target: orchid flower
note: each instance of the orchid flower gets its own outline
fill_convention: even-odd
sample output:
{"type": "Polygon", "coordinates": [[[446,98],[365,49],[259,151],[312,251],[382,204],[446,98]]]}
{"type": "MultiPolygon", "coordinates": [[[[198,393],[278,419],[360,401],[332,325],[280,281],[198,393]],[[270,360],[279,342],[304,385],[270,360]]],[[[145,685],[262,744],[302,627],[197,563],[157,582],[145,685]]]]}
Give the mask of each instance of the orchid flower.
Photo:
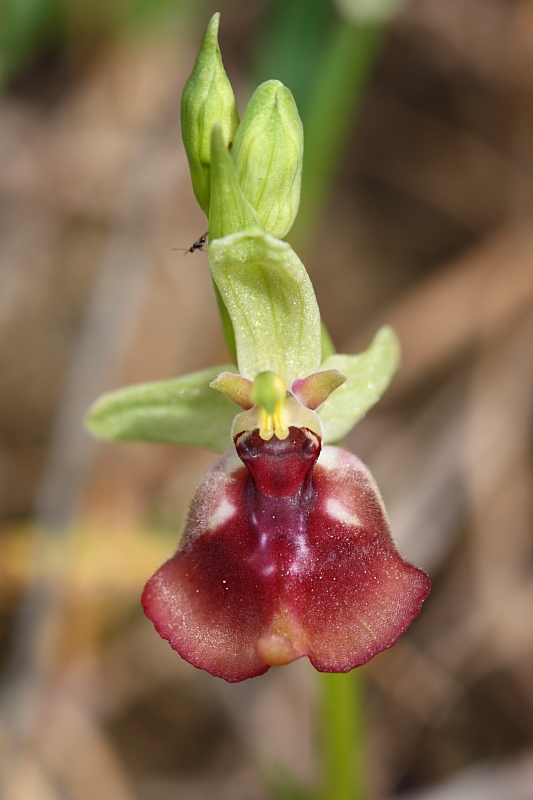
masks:
{"type": "Polygon", "coordinates": [[[383,501],[369,470],[352,454],[336,445],[380,398],[398,368],[399,346],[391,328],[381,327],[367,351],[358,355],[323,354],[320,317],[315,294],[305,268],[290,245],[280,239],[292,226],[298,205],[303,144],[301,124],[291,93],[276,80],[258,87],[240,123],[217,46],[218,14],[209,24],[195,68],[185,90],[182,108],[184,139],[196,196],[209,218],[208,260],[228,340],[236,356],[236,365],[223,365],[179,378],[119,390],[100,397],[88,414],[88,427],[97,437],[194,444],[224,453],[205,475],[193,498],[176,553],[147,581],[142,600],[144,610],[162,637],[188,662],[228,681],[240,681],[306,655],[319,671],[344,672],[364,663],[396,642],[419,612],[430,588],[428,575],[402,559],[391,536],[383,501]]]}

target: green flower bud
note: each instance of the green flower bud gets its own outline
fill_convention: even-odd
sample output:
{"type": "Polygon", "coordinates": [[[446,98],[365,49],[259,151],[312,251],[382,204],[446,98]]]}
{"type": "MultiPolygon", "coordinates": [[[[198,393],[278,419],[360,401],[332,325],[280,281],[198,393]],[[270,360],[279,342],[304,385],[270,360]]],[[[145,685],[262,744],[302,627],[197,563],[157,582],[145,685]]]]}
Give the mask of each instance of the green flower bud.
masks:
{"type": "Polygon", "coordinates": [[[189,164],[194,192],[200,206],[205,213],[209,214],[210,190],[211,135],[214,125],[219,123],[225,146],[230,144],[239,123],[239,118],[234,93],[224,68],[218,43],[218,30],[220,13],[215,13],[209,22],[192,73],[185,85],[182,97],[181,112],[182,136],[189,164]]]}
{"type": "Polygon", "coordinates": [[[234,138],[231,151],[235,164],[238,179],[244,194],[256,212],[261,226],[270,234],[278,238],[283,238],[293,225],[299,207],[303,150],[303,128],[293,96],[283,84],[276,80],[270,80],[260,85],[251,98],[234,138]]]}
{"type": "Polygon", "coordinates": [[[216,125],[213,130],[212,135],[211,166],[211,184],[209,218],[209,242],[258,224],[257,216],[245,197],[238,182],[233,161],[224,142],[220,126],[216,125]]]}

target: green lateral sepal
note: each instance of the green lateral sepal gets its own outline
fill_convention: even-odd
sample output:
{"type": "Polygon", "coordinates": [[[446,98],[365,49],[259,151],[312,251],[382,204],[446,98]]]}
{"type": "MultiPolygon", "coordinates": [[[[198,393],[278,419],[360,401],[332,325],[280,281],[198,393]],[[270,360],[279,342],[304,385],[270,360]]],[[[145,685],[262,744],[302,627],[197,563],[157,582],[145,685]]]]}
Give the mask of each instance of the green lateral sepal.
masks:
{"type": "Polygon", "coordinates": [[[378,402],[388,387],[398,368],[400,360],[400,346],[394,330],[389,326],[382,326],[375,335],[368,349],[361,354],[353,355],[334,354],[328,357],[321,366],[321,370],[335,369],[347,377],[346,382],[333,392],[318,410],[324,429],[324,443],[332,443],[340,441],[352,428],[356,423],[362,419],[370,408],[378,402]]]}
{"type": "Polygon", "coordinates": [[[125,440],[193,445],[222,453],[231,447],[230,431],[237,410],[234,404],[224,395],[209,387],[209,383],[217,378],[220,373],[237,371],[234,365],[220,365],[173,379],[135,385],[104,394],[90,408],[85,421],[88,431],[98,438],[110,441],[125,440]]]}

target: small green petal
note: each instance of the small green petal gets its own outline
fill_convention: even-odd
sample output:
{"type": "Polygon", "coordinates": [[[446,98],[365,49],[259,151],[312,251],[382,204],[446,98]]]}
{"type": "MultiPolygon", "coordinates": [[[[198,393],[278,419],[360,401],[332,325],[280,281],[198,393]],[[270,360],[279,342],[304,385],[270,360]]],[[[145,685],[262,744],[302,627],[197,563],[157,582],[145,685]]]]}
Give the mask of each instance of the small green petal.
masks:
{"type": "Polygon", "coordinates": [[[266,234],[257,227],[210,242],[208,253],[212,276],[217,285],[232,321],[235,333],[239,373],[253,380],[257,374],[270,370],[280,376],[288,387],[296,379],[317,371],[321,355],[321,340],[319,311],[312,285],[303,265],[289,245],[266,234]]]}
{"type": "Polygon", "coordinates": [[[278,238],[283,238],[293,225],[299,207],[303,150],[303,128],[294,99],[289,89],[278,80],[270,80],[260,85],[252,96],[237,130],[231,148],[231,153],[235,163],[237,176],[244,194],[257,213],[259,222],[266,232],[278,238]]]}
{"type": "Polygon", "coordinates": [[[398,339],[393,329],[387,325],[378,330],[367,350],[357,355],[344,355],[338,354],[328,357],[322,365],[320,370],[335,369],[347,376],[347,382],[334,391],[318,410],[324,427],[324,443],[330,443],[340,441],[351,429],[381,397],[389,385],[399,366],[400,350],[398,339]]]}
{"type": "Polygon", "coordinates": [[[251,392],[253,384],[252,381],[238,374],[227,372],[223,372],[214,380],[209,383],[210,387],[225,394],[232,402],[247,410],[253,407],[254,403],[251,398],[251,392]]]}
{"type": "Polygon", "coordinates": [[[209,214],[211,146],[211,133],[215,124],[219,124],[224,145],[229,146],[239,122],[237,107],[232,87],[225,72],[218,43],[218,32],[220,13],[215,13],[207,27],[200,50],[191,75],[185,85],[182,97],[181,112],[182,136],[189,164],[194,191],[199,204],[205,213],[209,214]]]}
{"type": "Polygon", "coordinates": [[[209,237],[210,243],[214,240],[242,230],[252,225],[258,225],[258,219],[252,207],[244,195],[238,181],[233,161],[226,146],[219,125],[213,128],[211,143],[211,194],[209,216],[209,237]]]}
{"type": "Polygon", "coordinates": [[[91,407],[86,418],[86,428],[97,438],[111,441],[128,440],[194,445],[218,452],[223,452],[231,447],[230,432],[236,410],[235,405],[224,395],[211,389],[208,385],[222,372],[236,370],[233,365],[221,365],[173,379],[131,386],[102,395],[91,407]]]}

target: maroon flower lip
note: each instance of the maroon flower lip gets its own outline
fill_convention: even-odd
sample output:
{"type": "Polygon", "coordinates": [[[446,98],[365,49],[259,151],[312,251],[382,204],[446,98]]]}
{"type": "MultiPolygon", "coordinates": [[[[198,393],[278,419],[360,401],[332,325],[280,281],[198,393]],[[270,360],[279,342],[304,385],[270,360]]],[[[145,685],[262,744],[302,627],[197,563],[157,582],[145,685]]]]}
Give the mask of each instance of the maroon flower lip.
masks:
{"type": "Polygon", "coordinates": [[[393,645],[417,615],[431,588],[427,574],[403,560],[393,543],[380,494],[368,469],[352,454],[333,446],[322,449],[319,437],[310,430],[291,426],[287,438],[263,440],[256,428],[236,435],[237,454],[227,452],[209,471],[195,494],[178,550],[147,583],[142,600],[144,610],[159,632],[186,661],[232,683],[263,674],[270,666],[285,664],[306,655],[319,671],[344,672],[365,663],[381,651],[393,645]]]}

